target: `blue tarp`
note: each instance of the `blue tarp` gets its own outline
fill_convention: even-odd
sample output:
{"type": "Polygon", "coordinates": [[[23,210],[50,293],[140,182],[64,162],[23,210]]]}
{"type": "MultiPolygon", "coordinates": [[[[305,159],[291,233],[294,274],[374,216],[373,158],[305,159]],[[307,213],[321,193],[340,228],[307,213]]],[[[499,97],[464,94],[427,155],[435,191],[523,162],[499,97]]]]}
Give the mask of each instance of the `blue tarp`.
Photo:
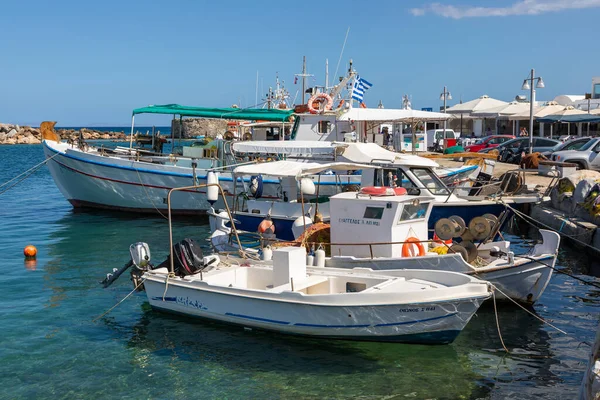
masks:
{"type": "Polygon", "coordinates": [[[536,121],[543,123],[567,122],[572,123],[578,123],[582,122],[587,123],[600,123],[600,115],[586,114],[579,114],[577,115],[550,115],[536,119],[536,121]]]}

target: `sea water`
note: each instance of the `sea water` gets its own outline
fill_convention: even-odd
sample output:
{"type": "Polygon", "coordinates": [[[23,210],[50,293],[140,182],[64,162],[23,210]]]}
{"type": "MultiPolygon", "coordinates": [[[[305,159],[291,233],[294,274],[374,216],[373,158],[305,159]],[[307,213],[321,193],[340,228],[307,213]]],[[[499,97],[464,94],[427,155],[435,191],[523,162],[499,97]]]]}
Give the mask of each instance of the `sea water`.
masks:
{"type": "MultiPolygon", "coordinates": [[[[498,336],[493,307],[482,307],[452,345],[433,346],[304,339],[175,317],[151,311],[144,293],[135,293],[102,318],[94,320],[128,295],[133,288],[126,274],[107,290],[98,285],[108,272],[129,260],[128,246],[135,241],[149,242],[154,262],[163,261],[168,250],[168,225],[164,218],[99,212],[75,212],[59,192],[45,166],[0,196],[0,399],[84,399],[117,398],[188,399],[192,398],[323,399],[355,398],[362,399],[541,399],[569,399],[576,398],[598,322],[600,290],[556,273],[534,310],[537,315],[569,333],[565,336],[515,306],[501,306],[498,312],[501,332],[510,353],[504,352],[498,336]],[[28,243],[38,248],[37,263],[25,263],[22,251],[28,243]]],[[[41,145],[0,146],[0,185],[43,160],[41,145]]],[[[558,267],[591,281],[595,278],[585,275],[590,261],[578,251],[562,246],[558,267]]],[[[204,244],[209,231],[204,219],[176,221],[174,228],[175,240],[191,237],[204,244]]],[[[511,236],[522,252],[530,245],[530,239],[511,236]]],[[[10,185],[0,187],[1,193],[10,185]]]]}

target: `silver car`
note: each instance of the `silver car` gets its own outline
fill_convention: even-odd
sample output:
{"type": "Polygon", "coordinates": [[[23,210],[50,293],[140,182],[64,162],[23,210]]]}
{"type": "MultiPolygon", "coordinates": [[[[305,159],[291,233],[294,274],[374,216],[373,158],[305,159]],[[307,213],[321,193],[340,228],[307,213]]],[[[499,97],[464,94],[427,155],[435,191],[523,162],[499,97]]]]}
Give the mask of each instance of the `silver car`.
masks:
{"type": "Polygon", "coordinates": [[[600,138],[592,138],[578,150],[567,150],[554,152],[552,155],[552,161],[565,162],[577,164],[579,169],[587,169],[600,170],[600,157],[598,157],[600,150],[600,138]]]}

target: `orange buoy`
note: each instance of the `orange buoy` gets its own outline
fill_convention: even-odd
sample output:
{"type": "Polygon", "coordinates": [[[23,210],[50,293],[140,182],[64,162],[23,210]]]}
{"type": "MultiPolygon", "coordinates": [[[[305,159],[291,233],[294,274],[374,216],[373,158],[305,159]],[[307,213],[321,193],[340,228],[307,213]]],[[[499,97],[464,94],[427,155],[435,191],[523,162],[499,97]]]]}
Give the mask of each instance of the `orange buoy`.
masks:
{"type": "Polygon", "coordinates": [[[275,227],[273,222],[270,218],[266,218],[259,224],[258,228],[258,232],[262,234],[264,233],[273,234],[275,233],[275,227]]]}
{"type": "Polygon", "coordinates": [[[24,249],[24,256],[28,259],[35,259],[36,255],[37,255],[37,250],[35,246],[31,245],[27,245],[24,249]]]}

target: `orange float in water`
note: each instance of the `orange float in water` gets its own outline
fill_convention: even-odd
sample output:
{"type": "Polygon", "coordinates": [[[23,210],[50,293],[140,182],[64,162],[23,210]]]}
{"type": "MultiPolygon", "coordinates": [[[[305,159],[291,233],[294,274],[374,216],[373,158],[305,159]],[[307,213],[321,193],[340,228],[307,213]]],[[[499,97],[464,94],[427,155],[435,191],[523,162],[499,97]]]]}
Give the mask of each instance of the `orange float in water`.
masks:
{"type": "Polygon", "coordinates": [[[28,259],[33,259],[35,258],[37,254],[37,250],[35,246],[31,245],[27,245],[24,249],[24,256],[28,259]]]}

